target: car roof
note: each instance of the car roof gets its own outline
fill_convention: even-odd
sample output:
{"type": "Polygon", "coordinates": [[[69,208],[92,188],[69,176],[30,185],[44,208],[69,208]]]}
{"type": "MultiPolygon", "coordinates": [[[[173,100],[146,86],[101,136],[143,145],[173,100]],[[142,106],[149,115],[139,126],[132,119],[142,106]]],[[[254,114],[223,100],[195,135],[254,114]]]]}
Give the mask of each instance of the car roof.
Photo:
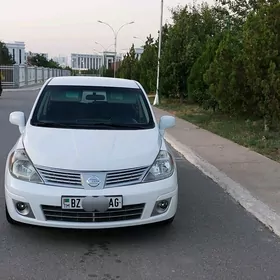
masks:
{"type": "Polygon", "coordinates": [[[134,80],[122,79],[118,78],[98,77],[73,76],[64,76],[60,77],[54,77],[49,81],[48,85],[64,85],[85,86],[93,86],[110,87],[131,88],[139,88],[138,84],[134,80]]]}

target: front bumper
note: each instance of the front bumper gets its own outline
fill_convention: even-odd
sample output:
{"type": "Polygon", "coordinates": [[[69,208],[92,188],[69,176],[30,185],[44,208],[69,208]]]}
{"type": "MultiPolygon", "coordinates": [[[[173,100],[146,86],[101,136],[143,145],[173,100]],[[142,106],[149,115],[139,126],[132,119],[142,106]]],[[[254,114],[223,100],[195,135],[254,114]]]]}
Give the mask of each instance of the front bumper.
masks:
{"type": "Polygon", "coordinates": [[[178,191],[177,175],[176,170],[170,178],[156,182],[140,184],[129,186],[97,190],[89,190],[50,186],[25,182],[17,179],[6,173],[5,188],[5,196],[7,208],[11,218],[18,222],[41,226],[65,228],[94,229],[123,227],[141,225],[163,221],[174,217],[177,209],[178,191]],[[61,205],[61,196],[114,196],[117,195],[123,195],[123,206],[127,207],[135,205],[144,204],[143,210],[138,218],[129,220],[96,222],[81,222],[55,221],[46,219],[42,206],[52,207],[58,209],[61,205]],[[33,218],[20,215],[16,210],[14,201],[24,202],[29,204],[34,216],[33,218]],[[162,214],[152,215],[156,202],[164,199],[171,199],[167,211],[162,214]]]}

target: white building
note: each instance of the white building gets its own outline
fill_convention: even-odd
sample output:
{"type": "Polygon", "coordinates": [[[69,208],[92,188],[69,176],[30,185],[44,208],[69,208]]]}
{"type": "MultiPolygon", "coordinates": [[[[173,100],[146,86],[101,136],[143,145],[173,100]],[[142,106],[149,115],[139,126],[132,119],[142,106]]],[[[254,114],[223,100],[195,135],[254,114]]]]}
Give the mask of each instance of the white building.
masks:
{"type": "MultiPolygon", "coordinates": [[[[103,52],[103,58],[104,64],[106,68],[106,69],[110,69],[108,68],[113,67],[115,55],[115,52],[112,52],[107,51],[103,52]]],[[[117,54],[116,57],[116,62],[118,62],[122,60],[122,56],[121,54],[117,54]]]]}
{"type": "MultiPolygon", "coordinates": [[[[87,70],[92,69],[97,70],[105,66],[107,70],[108,68],[112,67],[114,59],[115,53],[113,52],[103,52],[103,54],[84,54],[72,53],[71,56],[71,68],[75,70],[87,70]]],[[[120,61],[122,56],[118,54],[116,57],[116,61],[120,61]]]]}
{"type": "Polygon", "coordinates": [[[136,57],[139,61],[140,60],[142,53],[143,55],[144,49],[145,48],[135,48],[136,57]]]}
{"type": "Polygon", "coordinates": [[[71,68],[77,70],[85,70],[92,69],[96,70],[101,68],[103,65],[103,56],[98,54],[84,54],[72,53],[71,56],[71,68]]]}
{"type": "Polygon", "coordinates": [[[59,55],[58,57],[53,57],[52,59],[56,62],[61,66],[63,67],[67,67],[69,65],[68,62],[68,58],[67,56],[63,56],[59,55]]]}
{"type": "Polygon", "coordinates": [[[13,59],[16,63],[17,64],[24,64],[26,63],[25,48],[25,43],[21,41],[17,41],[13,42],[5,42],[5,44],[8,50],[10,55],[11,55],[13,59]]]}

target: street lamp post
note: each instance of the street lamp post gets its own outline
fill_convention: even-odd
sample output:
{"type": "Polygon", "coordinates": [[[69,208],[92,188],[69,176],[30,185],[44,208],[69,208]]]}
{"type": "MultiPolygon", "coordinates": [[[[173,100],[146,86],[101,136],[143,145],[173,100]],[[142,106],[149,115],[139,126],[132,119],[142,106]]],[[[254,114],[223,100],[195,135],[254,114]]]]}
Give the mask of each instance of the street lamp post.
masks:
{"type": "Polygon", "coordinates": [[[160,64],[161,52],[162,36],[162,32],[163,14],[163,2],[165,1],[161,0],[161,8],[160,25],[159,40],[158,53],[158,57],[157,74],[156,91],[155,99],[154,100],[153,105],[159,105],[159,91],[160,73],[160,64]]]}
{"type": "MultiPolygon", "coordinates": [[[[111,47],[114,46],[114,43],[110,45],[106,48],[101,44],[98,42],[96,42],[94,43],[102,47],[103,48],[102,63],[102,77],[103,75],[105,64],[105,52],[108,52],[111,47]]],[[[107,65],[106,68],[107,70],[107,65]]]]}
{"type": "Polygon", "coordinates": [[[114,79],[116,75],[116,65],[117,49],[117,38],[119,33],[121,29],[127,25],[133,24],[134,22],[134,21],[123,24],[116,32],[114,29],[111,25],[105,22],[98,20],[98,23],[104,24],[108,26],[113,32],[114,36],[114,50],[115,48],[114,57],[114,79]]]}
{"type": "MultiPolygon", "coordinates": [[[[108,52],[112,45],[113,47],[114,45],[114,43],[110,45],[106,48],[101,44],[99,42],[95,42],[95,44],[99,45],[103,48],[103,52],[102,59],[103,69],[105,66],[105,52],[108,52]]],[[[107,67],[106,68],[107,70],[107,67]]]]}
{"type": "Polygon", "coordinates": [[[144,43],[144,46],[146,44],[144,40],[139,37],[135,36],[132,38],[140,40],[144,43]]]}
{"type": "Polygon", "coordinates": [[[110,45],[106,48],[101,44],[99,42],[95,42],[95,44],[100,45],[103,49],[103,51],[107,52],[113,45],[114,47],[114,43],[110,45]]]}

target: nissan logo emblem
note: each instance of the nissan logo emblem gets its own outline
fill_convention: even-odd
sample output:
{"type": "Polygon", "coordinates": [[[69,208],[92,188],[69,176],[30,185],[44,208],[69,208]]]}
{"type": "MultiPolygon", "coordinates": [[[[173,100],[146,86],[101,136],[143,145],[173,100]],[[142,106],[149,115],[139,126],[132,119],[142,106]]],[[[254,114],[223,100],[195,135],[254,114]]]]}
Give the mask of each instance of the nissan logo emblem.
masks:
{"type": "Polygon", "coordinates": [[[91,176],[93,177],[89,177],[87,180],[87,184],[92,187],[97,187],[100,183],[101,182],[99,178],[95,176],[91,176]]]}

